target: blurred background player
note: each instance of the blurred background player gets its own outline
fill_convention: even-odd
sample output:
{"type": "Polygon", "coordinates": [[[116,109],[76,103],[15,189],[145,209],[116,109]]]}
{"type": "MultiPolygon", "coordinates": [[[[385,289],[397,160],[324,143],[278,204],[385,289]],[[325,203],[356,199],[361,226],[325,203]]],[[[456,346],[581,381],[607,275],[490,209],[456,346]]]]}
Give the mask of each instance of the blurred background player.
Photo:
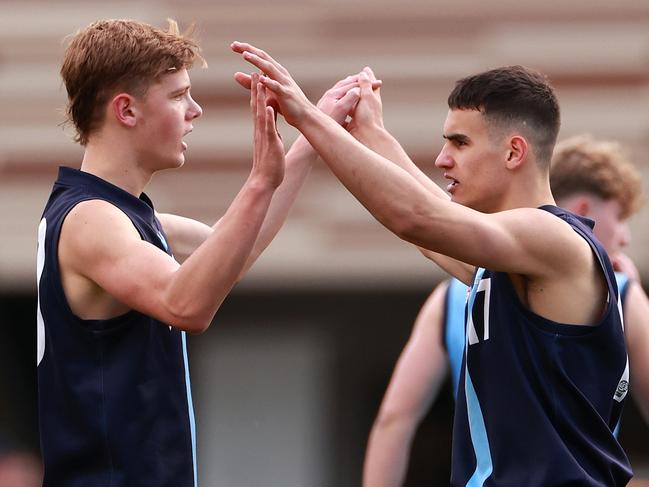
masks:
{"type": "MultiPolygon", "coordinates": [[[[550,177],[552,190],[558,205],[574,213],[596,220],[594,233],[604,245],[616,269],[616,276],[622,299],[625,321],[625,335],[629,353],[631,376],[630,387],[631,393],[648,424],[649,418],[649,302],[641,287],[637,270],[630,259],[622,251],[631,239],[626,221],[638,210],[644,201],[639,173],[625,157],[622,148],[615,142],[595,140],[588,135],[569,138],[556,145],[552,161],[550,177]]],[[[464,345],[464,322],[467,286],[454,278],[441,282],[423,306],[415,322],[412,334],[399,359],[370,434],[364,466],[364,486],[369,487],[401,485],[405,479],[411,446],[416,430],[433,402],[450,369],[454,396],[456,395],[464,345]]],[[[631,484],[640,485],[635,479],[631,484]]]]}

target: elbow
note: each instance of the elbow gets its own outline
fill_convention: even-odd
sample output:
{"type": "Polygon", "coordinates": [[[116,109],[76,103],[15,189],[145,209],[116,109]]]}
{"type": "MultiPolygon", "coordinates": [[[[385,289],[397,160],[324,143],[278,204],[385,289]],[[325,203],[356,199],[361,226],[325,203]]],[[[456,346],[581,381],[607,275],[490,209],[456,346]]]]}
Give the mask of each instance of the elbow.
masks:
{"type": "Polygon", "coordinates": [[[399,432],[409,437],[416,428],[417,423],[408,415],[396,410],[381,410],[375,421],[373,428],[374,432],[399,432]]]}
{"type": "Polygon", "coordinates": [[[394,233],[401,239],[419,246],[423,240],[429,240],[430,236],[428,230],[427,219],[421,212],[413,211],[404,212],[394,216],[390,224],[394,233]]]}
{"type": "Polygon", "coordinates": [[[175,303],[167,306],[167,323],[175,328],[179,329],[193,335],[203,334],[209,327],[213,318],[213,314],[201,312],[190,305],[181,305],[175,303]]]}
{"type": "Polygon", "coordinates": [[[186,332],[192,335],[199,335],[205,332],[209,327],[212,321],[196,316],[177,316],[172,319],[171,326],[178,329],[186,332]]]}
{"type": "Polygon", "coordinates": [[[196,321],[192,322],[184,323],[183,326],[179,326],[178,328],[192,335],[199,335],[205,332],[209,327],[211,323],[209,320],[208,322],[202,321],[196,321]]]}

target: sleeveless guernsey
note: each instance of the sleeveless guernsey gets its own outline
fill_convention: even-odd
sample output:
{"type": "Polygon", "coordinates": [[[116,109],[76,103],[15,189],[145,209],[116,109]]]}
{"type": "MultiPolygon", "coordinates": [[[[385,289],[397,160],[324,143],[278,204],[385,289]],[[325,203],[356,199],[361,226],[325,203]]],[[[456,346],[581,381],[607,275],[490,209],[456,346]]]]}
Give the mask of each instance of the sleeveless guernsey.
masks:
{"type": "Polygon", "coordinates": [[[454,424],[451,485],[456,486],[509,486],[513,487],[592,486],[610,487],[626,485],[632,474],[627,457],[612,433],[619,419],[628,388],[628,363],[624,339],[621,307],[614,273],[605,250],[592,234],[592,220],[583,219],[555,206],[545,206],[541,208],[564,220],[589,243],[601,266],[607,283],[609,299],[603,318],[595,327],[560,324],[540,317],[522,305],[507,274],[478,268],[468,302],[465,349],[460,376],[454,424]]]}
{"type": "Polygon", "coordinates": [[[163,230],[155,215],[151,201],[144,193],[138,198],[94,175],[69,168],[61,168],[38,228],[38,257],[37,261],[38,297],[37,323],[38,331],[37,361],[39,400],[39,418],[45,487],[125,486],[188,487],[196,486],[195,430],[184,333],[134,310],[109,320],[82,320],[71,312],[62,287],[57,255],[60,232],[65,217],[74,206],[85,200],[104,200],[114,205],[127,215],[143,239],[171,255],[163,230]]]}

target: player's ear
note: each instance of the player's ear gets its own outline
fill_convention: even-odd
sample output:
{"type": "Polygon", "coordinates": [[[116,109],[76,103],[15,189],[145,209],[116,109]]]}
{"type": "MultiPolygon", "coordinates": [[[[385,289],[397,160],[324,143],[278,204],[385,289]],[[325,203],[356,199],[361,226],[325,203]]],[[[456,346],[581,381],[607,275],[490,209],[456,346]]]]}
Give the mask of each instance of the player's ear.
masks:
{"type": "Polygon", "coordinates": [[[513,135],[509,140],[506,156],[506,167],[509,169],[517,169],[524,162],[527,157],[529,148],[527,140],[522,135],[513,135]]]}
{"type": "Polygon", "coordinates": [[[591,210],[591,203],[589,199],[584,196],[578,196],[574,201],[570,211],[580,216],[588,216],[591,210]]]}
{"type": "Polygon", "coordinates": [[[116,119],[119,123],[128,127],[133,127],[136,123],[136,116],[135,101],[134,97],[126,93],[119,93],[113,97],[110,103],[110,108],[116,119]]]}

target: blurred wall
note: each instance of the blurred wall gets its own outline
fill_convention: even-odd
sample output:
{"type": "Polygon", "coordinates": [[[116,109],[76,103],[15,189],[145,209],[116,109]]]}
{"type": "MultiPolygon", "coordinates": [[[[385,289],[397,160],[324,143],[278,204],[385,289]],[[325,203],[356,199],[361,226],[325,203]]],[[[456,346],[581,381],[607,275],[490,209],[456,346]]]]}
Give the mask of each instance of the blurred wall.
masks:
{"type": "MultiPolygon", "coordinates": [[[[563,112],[562,137],[585,132],[622,141],[646,176],[649,171],[649,112],[644,108],[649,99],[649,3],[623,0],[617,2],[568,0],[552,7],[533,2],[421,1],[278,1],[210,2],[199,0],[181,2],[50,2],[28,1],[0,2],[0,101],[9,115],[0,119],[0,233],[4,236],[0,258],[0,288],[34,290],[34,228],[59,164],[78,166],[82,150],[70,141],[72,129],[61,126],[66,97],[58,75],[66,35],[100,17],[133,17],[163,26],[165,17],[175,17],[185,26],[194,20],[210,68],[192,70],[193,93],[205,110],[188,139],[189,147],[185,168],[157,176],[149,190],[160,211],[178,212],[211,223],[221,215],[245,179],[250,167],[251,138],[247,93],[232,81],[234,71],[251,69],[227,47],[235,39],[256,42],[286,65],[314,101],[336,80],[369,64],[384,81],[383,94],[386,124],[420,166],[436,178],[440,178],[432,163],[441,143],[441,129],[446,113],[446,97],[457,78],[495,65],[525,64],[545,72],[557,88],[563,112]]],[[[385,232],[321,165],[315,168],[282,233],[246,280],[246,287],[335,287],[343,283],[422,286],[442,276],[434,266],[428,266],[412,248],[385,232]]],[[[641,223],[649,215],[646,210],[632,220],[634,239],[629,251],[644,273],[649,273],[649,228],[641,223]]],[[[295,138],[295,131],[285,125],[280,128],[288,145],[295,138]]]]}

